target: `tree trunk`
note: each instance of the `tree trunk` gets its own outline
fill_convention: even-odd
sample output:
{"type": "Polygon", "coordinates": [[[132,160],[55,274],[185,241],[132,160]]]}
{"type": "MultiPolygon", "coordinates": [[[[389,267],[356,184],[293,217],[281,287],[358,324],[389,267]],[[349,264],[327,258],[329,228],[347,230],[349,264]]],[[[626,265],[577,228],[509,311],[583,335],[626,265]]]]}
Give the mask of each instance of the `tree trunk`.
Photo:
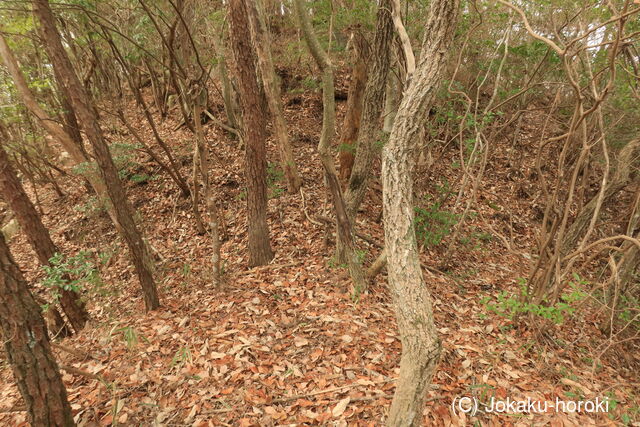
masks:
{"type": "MultiPolygon", "coordinates": [[[[48,114],[41,108],[28,87],[27,83],[19,68],[16,60],[0,32],[0,53],[11,75],[15,85],[25,105],[30,112],[37,117],[42,126],[53,138],[61,143],[64,148],[69,154],[74,166],[87,166],[91,161],[83,145],[78,144],[78,140],[66,133],[64,129],[48,116],[48,114]]],[[[112,206],[105,202],[108,196],[105,184],[101,179],[92,172],[88,172],[86,177],[99,198],[101,203],[104,203],[110,217],[113,222],[117,230],[121,232],[120,224],[118,223],[117,216],[112,206]]],[[[67,92],[62,80],[58,83],[61,92],[67,92]]],[[[68,101],[70,99],[67,94],[63,94],[68,101]]],[[[57,72],[55,76],[61,77],[57,72]]]]}
{"type": "Polygon", "coordinates": [[[323,118],[321,135],[318,145],[318,151],[325,173],[326,181],[333,200],[336,216],[338,237],[343,243],[345,257],[356,295],[366,289],[366,283],[360,261],[357,256],[353,239],[353,235],[339,179],[330,150],[331,144],[335,134],[335,100],[333,74],[333,70],[327,54],[322,49],[313,29],[305,6],[301,0],[294,0],[293,4],[298,21],[308,47],[323,75],[323,118]]]}
{"type": "Polygon", "coordinates": [[[114,164],[108,147],[101,130],[94,110],[87,95],[76,74],[64,48],[61,43],[60,36],[55,26],[55,20],[47,0],[33,0],[34,13],[40,24],[45,40],[45,48],[54,67],[58,69],[64,87],[68,92],[69,97],[94,151],[97,163],[117,220],[121,228],[123,236],[128,245],[143,292],[146,309],[150,311],[159,307],[157,292],[150,265],[151,259],[147,251],[143,238],[134,221],[132,210],[114,164]]]}
{"type": "Polygon", "coordinates": [[[270,244],[267,220],[266,147],[266,122],[264,113],[262,109],[263,104],[257,82],[257,77],[249,27],[248,12],[245,6],[244,0],[229,0],[229,9],[230,37],[235,59],[240,101],[243,117],[243,138],[245,142],[245,162],[247,191],[249,267],[267,264],[274,256],[270,244]]]}
{"type": "MultiPolygon", "coordinates": [[[[201,122],[201,116],[207,103],[206,89],[201,88],[199,92],[194,98],[194,122],[196,141],[196,151],[198,154],[198,163],[194,165],[194,170],[199,170],[204,186],[204,197],[209,217],[209,229],[213,251],[212,260],[212,281],[215,286],[219,286],[221,278],[221,242],[219,230],[219,215],[215,200],[214,194],[209,173],[209,155],[205,140],[201,122]]],[[[194,187],[197,187],[196,175],[194,172],[194,187]]]]}
{"type": "Polygon", "coordinates": [[[63,129],[72,139],[87,158],[89,157],[84,146],[82,137],[75,112],[67,95],[63,88],[60,87],[62,80],[54,71],[54,75],[56,82],[57,93],[59,94],[60,100],[60,105],[62,109],[63,121],[63,129]]]}
{"type": "Polygon", "coordinates": [[[264,21],[264,14],[259,0],[244,0],[246,9],[249,13],[249,17],[251,28],[252,43],[258,60],[258,65],[260,72],[273,122],[280,159],[280,163],[286,179],[289,192],[296,194],[301,187],[301,179],[298,172],[284,117],[280,89],[275,72],[270,47],[270,37],[264,21]]]}
{"type": "MultiPolygon", "coordinates": [[[[48,231],[42,223],[38,212],[25,192],[16,174],[2,145],[0,143],[0,192],[3,198],[13,211],[29,242],[37,254],[39,260],[42,265],[50,265],[49,260],[59,251],[51,238],[48,231]]],[[[60,303],[71,325],[76,332],[81,330],[90,317],[79,295],[73,291],[60,289],[61,293],[60,303]]]]}
{"type": "Polygon", "coordinates": [[[364,198],[371,173],[374,156],[376,152],[376,142],[380,140],[380,119],[384,106],[385,89],[390,66],[390,51],[393,39],[393,21],[391,15],[391,2],[387,0],[382,0],[377,13],[377,22],[370,68],[367,72],[368,78],[364,95],[364,109],[362,117],[362,126],[359,132],[353,168],[349,178],[349,183],[345,192],[345,199],[350,220],[354,221],[358,209],[364,198]]]}
{"type": "Polygon", "coordinates": [[[367,71],[366,62],[369,58],[366,41],[362,35],[356,30],[352,37],[354,48],[355,62],[352,69],[345,116],[343,122],[339,148],[340,172],[340,178],[342,182],[347,182],[351,173],[354,161],[357,140],[360,127],[363,104],[363,100],[367,76],[367,71]]]}
{"type": "Polygon", "coordinates": [[[417,136],[424,123],[426,111],[433,101],[457,22],[459,0],[432,0],[419,63],[401,102],[389,140],[382,150],[383,207],[385,227],[385,242],[388,259],[387,267],[389,286],[395,308],[402,345],[399,377],[387,422],[387,426],[419,426],[423,424],[422,413],[426,392],[438,362],[441,348],[434,321],[430,294],[422,276],[414,226],[414,214],[412,170],[415,163],[417,136]]]}
{"type": "MultiPolygon", "coordinates": [[[[393,39],[393,23],[390,11],[391,5],[390,0],[383,0],[378,9],[376,20],[376,30],[373,49],[371,55],[372,61],[366,73],[368,77],[364,92],[363,109],[361,121],[362,126],[356,136],[355,153],[352,168],[348,177],[348,184],[344,195],[348,219],[354,228],[357,211],[365,195],[374,157],[376,150],[376,143],[380,135],[380,117],[384,104],[385,88],[390,62],[390,50],[393,39]]],[[[345,262],[346,256],[343,240],[338,235],[336,247],[336,259],[340,262],[345,262]]]]}
{"type": "MultiPolygon", "coordinates": [[[[604,190],[604,194],[601,205],[606,206],[612,198],[621,190],[629,184],[634,163],[640,150],[640,139],[634,139],[629,142],[621,151],[615,166],[613,177],[604,190]]],[[[561,257],[568,255],[575,247],[578,242],[584,235],[589,226],[591,220],[598,204],[598,193],[582,208],[573,222],[569,227],[561,244],[561,249],[560,253],[561,257]]]]}
{"type": "Polygon", "coordinates": [[[232,128],[237,129],[239,128],[237,117],[238,106],[236,100],[236,94],[229,78],[227,70],[228,70],[227,61],[225,54],[225,50],[219,34],[213,30],[212,39],[217,55],[217,60],[218,62],[217,69],[222,88],[222,93],[225,111],[227,118],[228,125],[232,128]]]}
{"type": "Polygon", "coordinates": [[[0,234],[0,323],[7,357],[26,407],[29,421],[34,426],[75,426],[65,388],[58,367],[51,350],[46,328],[40,308],[28,290],[27,284],[11,255],[3,237],[0,234]]]}
{"type": "Polygon", "coordinates": [[[192,209],[196,226],[196,230],[199,235],[202,235],[206,233],[206,228],[201,215],[199,206],[200,204],[200,191],[198,179],[199,172],[200,158],[201,153],[198,145],[197,136],[196,134],[196,142],[192,159],[192,188],[191,193],[192,205],[192,209]]]}
{"type": "Polygon", "coordinates": [[[65,132],[63,128],[54,121],[48,115],[40,106],[31,92],[14,56],[7,44],[1,32],[0,35],[0,53],[6,66],[23,101],[28,110],[37,117],[42,126],[50,133],[53,138],[60,142],[76,164],[88,162],[88,157],[82,148],[65,132]]]}
{"type": "Polygon", "coordinates": [[[387,83],[385,99],[384,120],[383,131],[386,133],[390,133],[394,122],[401,92],[400,81],[393,73],[390,73],[387,83]]]}

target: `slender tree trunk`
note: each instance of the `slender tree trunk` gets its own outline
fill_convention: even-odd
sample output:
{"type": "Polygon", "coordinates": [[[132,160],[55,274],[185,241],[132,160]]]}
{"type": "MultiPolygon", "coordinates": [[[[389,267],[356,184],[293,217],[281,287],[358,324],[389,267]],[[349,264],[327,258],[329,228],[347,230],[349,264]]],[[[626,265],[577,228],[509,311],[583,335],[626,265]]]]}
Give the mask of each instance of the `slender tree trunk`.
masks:
{"type": "Polygon", "coordinates": [[[457,22],[459,0],[431,0],[420,60],[401,102],[389,140],[382,150],[383,207],[385,227],[385,242],[388,259],[387,267],[389,286],[395,308],[402,345],[400,373],[387,424],[394,427],[419,426],[423,424],[422,413],[426,392],[438,362],[441,348],[434,321],[430,294],[422,275],[414,227],[414,212],[412,169],[415,164],[416,138],[424,122],[426,112],[434,98],[457,22]]]}
{"type": "Polygon", "coordinates": [[[0,235],[0,324],[2,328],[4,345],[7,357],[26,407],[29,421],[34,426],[57,426],[66,427],[75,425],[64,385],[56,362],[52,353],[45,324],[41,314],[40,308],[30,293],[26,282],[10,253],[3,236],[0,235]]]}
{"type": "Polygon", "coordinates": [[[196,141],[192,161],[192,188],[191,192],[192,206],[197,233],[200,235],[206,234],[206,228],[203,221],[199,206],[200,202],[200,191],[198,179],[201,152],[200,151],[196,141]]]}
{"type": "Polygon", "coordinates": [[[270,47],[270,37],[264,19],[264,14],[259,0],[244,0],[246,9],[249,13],[249,19],[251,28],[252,44],[258,59],[258,63],[273,123],[280,159],[280,163],[286,179],[289,192],[298,193],[302,182],[295,161],[293,151],[289,137],[283,111],[280,89],[275,72],[270,47]]]}
{"type": "Polygon", "coordinates": [[[108,147],[101,130],[94,110],[87,95],[76,74],[64,48],[61,43],[60,36],[55,26],[55,20],[47,0],[33,0],[34,13],[40,23],[42,32],[45,38],[45,46],[53,66],[58,69],[59,74],[80,121],[94,150],[99,169],[118,222],[122,230],[123,237],[128,244],[132,258],[143,292],[146,309],[150,311],[159,307],[157,292],[150,265],[151,261],[142,235],[135,223],[132,210],[114,164],[108,147]]]}
{"type": "Polygon", "coordinates": [[[382,0],[377,13],[377,22],[370,68],[367,73],[368,77],[364,95],[364,108],[362,116],[362,124],[358,137],[353,168],[349,178],[349,183],[345,192],[345,199],[350,220],[354,220],[358,209],[364,198],[371,173],[373,160],[376,152],[376,142],[381,140],[381,127],[380,118],[384,107],[385,89],[390,66],[390,51],[393,39],[393,21],[391,15],[391,2],[387,0],[382,0]]]}
{"type": "MultiPolygon", "coordinates": [[[[221,277],[221,240],[219,230],[220,223],[218,210],[215,202],[215,198],[211,183],[209,172],[209,155],[205,140],[201,122],[201,116],[207,103],[206,89],[202,88],[197,96],[194,97],[194,122],[196,141],[196,150],[198,153],[198,163],[193,167],[199,171],[204,185],[204,197],[209,217],[209,230],[213,252],[212,259],[212,281],[215,286],[219,286],[221,277]]],[[[194,186],[197,186],[196,177],[194,173],[194,186]]]]}
{"type": "Polygon", "coordinates": [[[153,96],[154,103],[161,117],[161,121],[165,119],[167,115],[167,108],[166,97],[162,87],[158,78],[155,71],[149,62],[147,58],[143,58],[143,62],[150,76],[151,88],[153,96]]]}
{"type": "Polygon", "coordinates": [[[339,179],[330,150],[331,144],[335,134],[335,101],[333,71],[327,54],[322,49],[310,22],[306,7],[301,0],[294,0],[293,4],[298,21],[308,47],[323,75],[323,120],[321,136],[318,146],[318,152],[325,171],[326,182],[331,193],[336,214],[338,237],[343,243],[346,262],[357,295],[365,289],[367,284],[362,269],[361,263],[356,254],[352,231],[339,179]]]}
{"type": "Polygon", "coordinates": [[[217,55],[218,62],[217,69],[221,84],[224,106],[228,124],[231,128],[238,129],[239,126],[237,118],[238,106],[236,100],[236,94],[229,78],[228,73],[228,67],[224,47],[219,34],[214,31],[212,35],[213,42],[217,55]]]}
{"type": "MultiPolygon", "coordinates": [[[[49,260],[59,251],[51,238],[48,231],[42,223],[39,214],[24,190],[9,160],[2,144],[0,144],[0,193],[12,210],[25,233],[29,242],[37,254],[39,260],[42,265],[50,265],[49,260]]],[[[81,330],[90,317],[79,295],[73,291],[61,289],[61,296],[60,303],[70,323],[76,332],[81,330]]]]}
{"type": "Polygon", "coordinates": [[[266,150],[265,146],[266,138],[266,122],[264,113],[262,109],[263,104],[257,82],[257,78],[249,28],[248,12],[243,0],[229,0],[230,33],[232,48],[234,52],[240,99],[243,117],[243,136],[245,143],[245,152],[247,191],[249,266],[255,266],[265,264],[272,260],[274,255],[270,245],[267,218],[266,150]]]}
{"type": "Polygon", "coordinates": [[[69,154],[76,164],[81,163],[88,162],[88,158],[85,151],[78,145],[76,141],[65,132],[63,128],[54,121],[48,115],[40,106],[31,92],[14,56],[7,44],[1,32],[0,33],[0,56],[2,56],[3,60],[26,107],[36,116],[43,127],[57,140],[62,144],[64,148],[69,154]]]}
{"type": "MultiPolygon", "coordinates": [[[[376,143],[380,138],[380,117],[384,103],[385,88],[390,62],[390,50],[393,38],[393,23],[390,11],[391,5],[390,0],[382,0],[377,12],[376,25],[376,31],[371,55],[372,61],[367,71],[368,79],[365,85],[362,117],[361,121],[362,125],[358,133],[352,170],[347,178],[348,182],[344,195],[348,219],[354,228],[357,211],[365,195],[376,151],[376,143]]],[[[343,240],[338,235],[336,247],[336,259],[340,262],[346,262],[346,254],[343,240]]]]}
{"type": "MultiPolygon", "coordinates": [[[[64,128],[51,119],[45,111],[41,108],[30,90],[24,77],[19,68],[16,60],[0,32],[0,53],[11,75],[15,85],[26,107],[31,113],[37,117],[42,126],[53,138],[61,143],[64,148],[69,154],[74,167],[88,164],[91,161],[83,145],[78,143],[82,140],[77,140],[65,132],[64,128]]],[[[85,176],[100,199],[100,202],[105,204],[109,215],[113,222],[115,227],[120,231],[120,227],[113,207],[107,203],[106,199],[108,198],[106,185],[99,177],[90,172],[85,176]]],[[[61,80],[58,87],[63,92],[67,92],[61,80]]],[[[69,101],[69,96],[62,95],[69,101]]]]}
{"type": "Polygon", "coordinates": [[[357,141],[360,127],[362,114],[364,93],[367,79],[367,69],[366,62],[369,57],[366,42],[361,34],[356,31],[353,35],[353,41],[355,60],[352,68],[345,116],[343,122],[339,148],[340,172],[340,178],[342,182],[347,182],[351,173],[354,161],[357,141]]]}

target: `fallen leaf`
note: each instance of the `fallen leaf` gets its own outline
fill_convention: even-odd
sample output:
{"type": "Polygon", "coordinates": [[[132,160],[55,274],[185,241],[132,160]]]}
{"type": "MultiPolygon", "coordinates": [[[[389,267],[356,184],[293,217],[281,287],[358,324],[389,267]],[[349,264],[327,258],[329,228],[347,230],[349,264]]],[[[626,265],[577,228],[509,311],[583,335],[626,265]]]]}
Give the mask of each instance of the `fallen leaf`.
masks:
{"type": "Polygon", "coordinates": [[[350,397],[346,397],[338,402],[338,404],[333,408],[332,413],[333,417],[338,417],[342,415],[346,409],[351,400],[351,398],[350,397]]]}
{"type": "Polygon", "coordinates": [[[305,346],[309,344],[309,342],[307,339],[300,337],[296,337],[295,336],[294,341],[295,346],[299,348],[305,346]]]}

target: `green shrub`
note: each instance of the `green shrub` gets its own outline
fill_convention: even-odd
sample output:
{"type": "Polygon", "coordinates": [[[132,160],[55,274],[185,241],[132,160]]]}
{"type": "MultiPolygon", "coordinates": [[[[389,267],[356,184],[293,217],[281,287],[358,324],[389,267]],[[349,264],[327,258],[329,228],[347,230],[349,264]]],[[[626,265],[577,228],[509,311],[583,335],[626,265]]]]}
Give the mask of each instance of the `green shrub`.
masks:
{"type": "Polygon", "coordinates": [[[506,318],[512,320],[517,316],[521,314],[530,314],[551,321],[556,324],[563,324],[566,318],[574,313],[576,309],[571,305],[585,299],[587,294],[581,290],[582,281],[573,282],[569,283],[569,290],[562,295],[559,301],[551,305],[544,302],[538,304],[530,303],[526,281],[520,278],[521,290],[520,295],[511,295],[506,291],[502,291],[497,295],[496,302],[491,302],[491,297],[485,297],[481,301],[489,311],[506,318]]]}
{"type": "Polygon", "coordinates": [[[435,202],[424,208],[418,207],[414,208],[415,215],[414,222],[416,237],[419,242],[426,247],[436,246],[442,242],[443,238],[450,234],[453,226],[458,222],[458,215],[446,210],[442,209],[441,202],[435,202]]]}
{"type": "Polygon", "coordinates": [[[279,168],[277,164],[269,162],[267,170],[267,183],[269,191],[268,198],[278,198],[285,190],[281,186],[284,176],[284,172],[279,168]]]}
{"type": "Polygon", "coordinates": [[[51,289],[55,301],[60,297],[61,290],[77,292],[81,292],[89,286],[93,288],[101,285],[101,281],[99,273],[91,259],[89,252],[85,251],[80,251],[76,256],[66,256],[57,252],[49,261],[50,265],[42,267],[46,275],[43,281],[43,285],[51,289]]]}

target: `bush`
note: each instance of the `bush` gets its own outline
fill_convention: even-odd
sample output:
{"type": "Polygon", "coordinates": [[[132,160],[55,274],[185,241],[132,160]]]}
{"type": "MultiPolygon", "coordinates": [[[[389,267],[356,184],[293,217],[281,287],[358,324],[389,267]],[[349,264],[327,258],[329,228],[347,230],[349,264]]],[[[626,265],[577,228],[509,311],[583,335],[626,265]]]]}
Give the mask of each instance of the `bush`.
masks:
{"type": "Polygon", "coordinates": [[[526,281],[520,278],[521,291],[519,296],[511,295],[506,291],[499,292],[496,303],[490,302],[490,297],[483,298],[481,302],[485,305],[488,310],[500,316],[512,320],[520,314],[530,314],[551,321],[556,324],[562,324],[568,316],[572,315],[575,311],[573,304],[583,300],[587,294],[579,288],[581,281],[569,283],[569,290],[562,295],[559,301],[554,304],[550,305],[543,302],[539,304],[530,303],[526,281]]]}
{"type": "Polygon", "coordinates": [[[42,267],[46,275],[43,281],[43,285],[49,288],[53,291],[53,297],[56,302],[60,295],[61,290],[71,291],[79,293],[88,285],[97,286],[101,284],[99,273],[90,257],[89,251],[80,251],[76,256],[67,256],[57,253],[49,260],[50,264],[42,267]]]}
{"type": "Polygon", "coordinates": [[[441,202],[434,202],[425,208],[417,207],[414,208],[415,216],[414,222],[416,237],[420,243],[426,247],[436,246],[442,242],[443,238],[450,234],[453,226],[458,222],[458,215],[441,208],[441,202]]]}

